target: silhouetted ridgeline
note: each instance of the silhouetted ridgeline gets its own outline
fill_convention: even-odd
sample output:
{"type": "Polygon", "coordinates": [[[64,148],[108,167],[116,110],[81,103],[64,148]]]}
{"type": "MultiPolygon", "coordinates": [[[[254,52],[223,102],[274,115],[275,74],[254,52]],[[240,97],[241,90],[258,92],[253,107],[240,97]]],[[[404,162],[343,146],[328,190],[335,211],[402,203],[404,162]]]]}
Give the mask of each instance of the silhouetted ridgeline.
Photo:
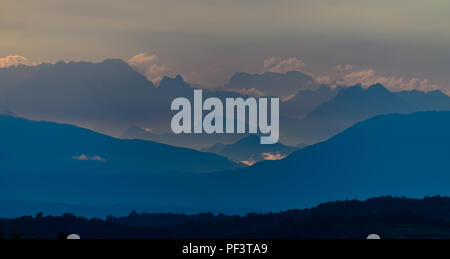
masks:
{"type": "Polygon", "coordinates": [[[376,233],[385,238],[450,238],[450,198],[436,197],[420,199],[394,198],[389,196],[370,199],[363,202],[355,200],[350,201],[326,203],[311,209],[301,210],[291,210],[279,213],[259,214],[249,214],[245,217],[207,214],[188,215],[180,214],[139,214],[132,212],[129,216],[117,218],[109,216],[106,220],[96,219],[88,219],[68,214],[58,217],[38,215],[34,217],[29,216],[13,219],[0,219],[0,226],[1,238],[52,238],[63,237],[68,233],[78,233],[83,238],[364,238],[371,233],[376,233]]]}

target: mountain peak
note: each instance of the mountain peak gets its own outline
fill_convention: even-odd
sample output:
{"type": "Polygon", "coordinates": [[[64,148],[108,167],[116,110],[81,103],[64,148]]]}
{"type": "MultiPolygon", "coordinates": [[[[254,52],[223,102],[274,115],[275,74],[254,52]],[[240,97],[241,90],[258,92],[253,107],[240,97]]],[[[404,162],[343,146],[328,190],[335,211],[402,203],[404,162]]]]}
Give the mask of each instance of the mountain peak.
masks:
{"type": "Polygon", "coordinates": [[[163,89],[164,88],[191,88],[191,86],[187,83],[184,80],[181,75],[180,76],[179,74],[172,78],[167,76],[164,76],[159,85],[159,88],[163,89]]]}
{"type": "Polygon", "coordinates": [[[358,94],[363,92],[364,91],[361,84],[355,84],[357,85],[347,87],[343,87],[341,91],[339,92],[338,96],[340,96],[350,94],[358,94]]]}
{"type": "Polygon", "coordinates": [[[381,84],[379,83],[376,84],[372,85],[366,90],[373,92],[388,92],[390,91],[381,84]]]}
{"type": "Polygon", "coordinates": [[[116,59],[110,58],[112,59],[106,59],[102,62],[100,63],[103,64],[107,65],[124,66],[129,67],[128,62],[127,64],[124,60],[120,59],[116,59]]]}
{"type": "Polygon", "coordinates": [[[246,137],[242,138],[237,142],[234,144],[242,145],[246,145],[250,144],[252,145],[254,144],[259,145],[260,143],[260,136],[259,136],[255,134],[252,134],[246,137]]]}

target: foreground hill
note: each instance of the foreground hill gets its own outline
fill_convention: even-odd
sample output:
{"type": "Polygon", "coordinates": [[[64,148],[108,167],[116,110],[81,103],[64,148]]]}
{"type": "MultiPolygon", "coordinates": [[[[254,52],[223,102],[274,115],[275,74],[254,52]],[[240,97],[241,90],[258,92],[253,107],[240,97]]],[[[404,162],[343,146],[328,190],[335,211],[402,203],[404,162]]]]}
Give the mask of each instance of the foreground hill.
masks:
{"type": "Polygon", "coordinates": [[[150,141],[132,140],[120,140],[88,130],[69,125],[46,122],[38,122],[4,115],[0,115],[0,174],[15,173],[56,173],[60,174],[77,173],[150,173],[175,171],[194,172],[204,172],[237,168],[238,165],[223,157],[209,153],[204,153],[184,148],[178,148],[150,141]]]}
{"type": "Polygon", "coordinates": [[[420,200],[403,198],[382,197],[370,199],[364,202],[355,200],[325,203],[311,209],[285,211],[280,213],[258,214],[254,213],[243,216],[235,216],[217,215],[206,213],[196,215],[174,214],[139,214],[135,212],[126,217],[115,218],[110,216],[106,220],[81,218],[67,213],[58,217],[46,216],[39,214],[34,217],[29,216],[13,219],[0,219],[0,238],[64,238],[70,233],[77,233],[83,238],[187,238],[191,239],[196,238],[350,238],[365,239],[369,234],[376,233],[383,238],[450,238],[450,198],[433,197],[420,200]]]}

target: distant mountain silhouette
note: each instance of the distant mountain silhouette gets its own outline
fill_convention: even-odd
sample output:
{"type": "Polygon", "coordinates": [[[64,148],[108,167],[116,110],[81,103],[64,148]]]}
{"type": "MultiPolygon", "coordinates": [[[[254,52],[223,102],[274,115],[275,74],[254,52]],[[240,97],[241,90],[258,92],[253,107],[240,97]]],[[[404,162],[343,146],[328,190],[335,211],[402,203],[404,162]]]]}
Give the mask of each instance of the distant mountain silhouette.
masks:
{"type": "MultiPolygon", "coordinates": [[[[170,109],[170,104],[175,97],[189,97],[193,95],[193,89],[179,76],[172,78],[164,77],[157,88],[142,75],[135,71],[125,62],[119,59],[109,59],[99,63],[83,62],[59,62],[55,64],[42,64],[34,67],[22,66],[0,69],[0,76],[3,82],[0,86],[0,109],[10,110],[27,118],[62,122],[78,125],[117,136],[121,135],[128,128],[134,125],[149,128],[158,133],[166,133],[170,131],[170,119],[173,114],[170,109]]],[[[220,98],[241,96],[238,93],[215,91],[212,95],[220,98]]],[[[206,98],[209,93],[204,93],[206,98]]]]}
{"type": "Polygon", "coordinates": [[[0,69],[0,75],[11,79],[1,85],[2,91],[0,103],[7,108],[25,117],[55,121],[75,123],[79,125],[90,125],[97,129],[110,129],[115,133],[130,121],[141,120],[145,119],[136,117],[143,113],[150,117],[151,97],[155,86],[143,76],[132,69],[123,61],[119,59],[109,59],[100,63],[80,62],[59,62],[55,64],[43,64],[33,67],[22,66],[0,69]]]}
{"type": "Polygon", "coordinates": [[[342,89],[342,87],[332,88],[323,84],[322,86],[315,90],[304,90],[300,91],[294,95],[288,100],[281,103],[281,110],[283,115],[299,119],[301,119],[311,112],[321,104],[326,102],[335,97],[338,92],[342,89]]]}
{"type": "Polygon", "coordinates": [[[116,173],[150,173],[178,171],[189,172],[204,172],[237,168],[239,165],[223,157],[213,154],[200,152],[183,148],[178,148],[150,141],[134,140],[120,140],[88,130],[69,125],[46,122],[37,122],[9,116],[0,115],[0,174],[13,173],[56,173],[60,174],[75,173],[105,173],[109,174],[116,173]]]}
{"type": "Polygon", "coordinates": [[[127,129],[127,131],[120,137],[127,139],[136,139],[149,140],[174,146],[187,147],[199,150],[210,146],[218,142],[231,144],[248,135],[246,134],[185,134],[163,133],[160,134],[147,131],[141,127],[133,126],[127,129]]]}
{"type": "Polygon", "coordinates": [[[423,92],[416,90],[412,90],[410,91],[406,91],[396,92],[395,94],[401,98],[406,102],[414,106],[417,110],[424,111],[435,111],[450,110],[450,97],[439,90],[436,90],[428,92],[423,92]]]}
{"type": "Polygon", "coordinates": [[[315,109],[307,116],[306,120],[349,121],[353,122],[366,119],[375,115],[389,113],[403,113],[411,111],[413,109],[412,105],[408,104],[399,97],[392,93],[383,86],[379,84],[377,84],[364,89],[360,86],[355,86],[343,89],[338,93],[336,97],[322,104],[315,109]]]}
{"type": "Polygon", "coordinates": [[[393,113],[411,113],[421,111],[435,111],[450,110],[450,97],[439,91],[427,93],[416,91],[391,92],[379,83],[364,90],[360,85],[341,89],[334,98],[321,104],[307,115],[304,119],[293,124],[287,130],[287,135],[297,138],[294,142],[305,143],[312,143],[324,140],[338,133],[351,126],[357,122],[362,121],[377,115],[393,113]]]}
{"type": "MultiPolygon", "coordinates": [[[[145,139],[174,145],[195,148],[206,147],[219,142],[232,143],[244,136],[175,136],[171,133],[170,122],[174,112],[170,110],[171,101],[178,97],[184,97],[193,100],[193,88],[179,75],[173,78],[164,77],[157,87],[123,61],[119,59],[109,59],[99,63],[81,62],[59,62],[55,64],[42,64],[34,67],[22,66],[0,69],[0,77],[2,81],[0,88],[0,110],[8,110],[23,117],[40,120],[45,120],[73,124],[115,136],[121,136],[131,127],[147,128],[152,130],[152,134],[138,134],[145,139]]],[[[210,97],[217,97],[223,100],[227,98],[246,97],[234,92],[213,89],[203,91],[204,99],[210,97]]],[[[132,139],[138,137],[130,134],[136,132],[129,130],[125,136],[132,139]]]]}
{"type": "Polygon", "coordinates": [[[236,73],[232,76],[229,82],[225,86],[226,89],[243,90],[248,90],[255,89],[264,94],[265,95],[282,97],[286,97],[292,95],[301,90],[310,89],[316,87],[312,77],[303,73],[295,71],[291,71],[284,74],[280,73],[266,72],[262,74],[251,74],[242,72],[236,73]]]}
{"type": "MultiPolygon", "coordinates": [[[[245,136],[205,135],[171,135],[170,121],[174,113],[170,108],[171,101],[178,96],[192,99],[193,87],[180,76],[172,78],[164,77],[157,87],[123,61],[119,59],[109,59],[99,63],[81,62],[59,62],[55,64],[41,64],[37,66],[19,66],[0,69],[0,77],[2,81],[0,88],[0,109],[29,119],[54,121],[76,125],[114,136],[123,136],[129,139],[141,138],[168,144],[198,149],[208,147],[217,143],[231,144],[245,136]],[[148,129],[145,133],[136,129],[148,129]]],[[[246,98],[251,94],[252,87],[267,95],[277,95],[283,97],[280,108],[280,140],[284,145],[310,144],[325,140],[358,122],[376,115],[392,113],[410,113],[420,111],[450,110],[450,98],[438,90],[427,93],[418,91],[390,92],[381,85],[376,85],[364,90],[361,86],[334,89],[327,86],[316,85],[308,75],[295,71],[284,74],[274,73],[255,74],[237,73],[223,89],[214,89],[204,90],[204,98],[217,97],[221,99],[241,97],[246,98]],[[237,92],[244,89],[242,94],[237,92]]]]}
{"type": "MultiPolygon", "coordinates": [[[[274,211],[291,208],[305,208],[323,202],[356,198],[361,199],[383,195],[422,197],[426,195],[450,195],[448,172],[450,168],[448,161],[450,141],[450,112],[422,112],[411,114],[399,114],[381,115],[357,124],[324,142],[309,146],[294,152],[286,158],[278,161],[263,161],[247,168],[206,174],[186,173],[158,174],[140,174],[132,173],[137,167],[134,158],[138,154],[144,154],[141,148],[121,148],[120,157],[124,156],[134,162],[119,164],[118,168],[128,168],[126,175],[116,174],[106,175],[93,171],[88,174],[76,174],[69,171],[62,174],[10,174],[2,170],[0,185],[0,196],[7,200],[32,200],[46,202],[56,202],[105,205],[112,204],[125,204],[189,208],[193,211],[233,212],[238,211],[274,211]]],[[[25,140],[31,137],[26,134],[37,130],[33,127],[23,126],[21,131],[11,131],[2,135],[5,142],[13,132],[25,139],[21,145],[17,145],[17,140],[8,142],[22,148],[13,148],[3,149],[2,157],[6,159],[11,154],[22,154],[26,159],[21,160],[17,159],[14,165],[20,169],[32,169],[36,162],[46,158],[45,165],[49,164],[50,157],[74,155],[70,152],[64,153],[57,148],[52,149],[53,142],[61,142],[61,136],[53,134],[38,139],[53,140],[42,143],[33,143],[25,140]],[[37,154],[34,160],[30,158],[31,154],[37,154]],[[59,150],[51,153],[46,150],[59,150]],[[47,147],[41,150],[36,147],[47,147]]],[[[202,157],[195,161],[191,156],[185,157],[186,163],[179,163],[176,159],[184,159],[171,152],[168,165],[184,171],[182,167],[188,162],[195,164],[207,163],[201,166],[217,164],[209,158],[202,157]]],[[[83,144],[76,153],[87,152],[83,144]]],[[[152,160],[155,165],[161,165],[159,157],[152,160]]],[[[114,161],[109,154],[105,152],[106,161],[114,161]]],[[[64,134],[63,138],[71,138],[72,134],[64,134]]],[[[65,168],[75,168],[70,165],[65,168]]],[[[88,152],[92,155],[98,153],[88,152]]]]}
{"type": "Polygon", "coordinates": [[[215,153],[229,158],[235,161],[244,161],[251,164],[252,163],[264,160],[265,159],[270,159],[274,160],[283,158],[299,148],[286,146],[278,143],[271,145],[260,145],[260,137],[256,135],[251,135],[231,144],[225,145],[221,143],[216,144],[208,148],[203,149],[200,151],[215,153]]]}

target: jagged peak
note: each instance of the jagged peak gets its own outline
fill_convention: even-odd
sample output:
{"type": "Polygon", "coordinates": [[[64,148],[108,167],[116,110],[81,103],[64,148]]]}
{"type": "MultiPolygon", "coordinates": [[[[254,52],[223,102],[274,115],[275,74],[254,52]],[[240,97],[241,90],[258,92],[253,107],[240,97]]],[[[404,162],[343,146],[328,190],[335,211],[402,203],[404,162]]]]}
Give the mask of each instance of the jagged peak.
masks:
{"type": "Polygon", "coordinates": [[[176,87],[191,88],[191,86],[187,83],[184,80],[182,76],[179,74],[172,78],[168,76],[164,76],[162,80],[160,82],[158,88],[171,88],[176,87]]]}

